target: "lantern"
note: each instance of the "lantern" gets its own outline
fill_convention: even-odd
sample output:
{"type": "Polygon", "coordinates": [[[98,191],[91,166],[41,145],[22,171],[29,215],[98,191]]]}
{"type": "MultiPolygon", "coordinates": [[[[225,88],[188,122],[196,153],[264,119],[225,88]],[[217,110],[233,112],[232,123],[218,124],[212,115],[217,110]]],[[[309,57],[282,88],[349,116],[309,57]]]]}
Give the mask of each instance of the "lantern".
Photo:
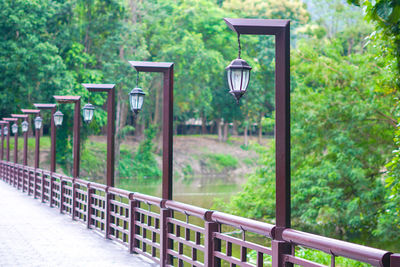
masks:
{"type": "Polygon", "coordinates": [[[238,103],[239,100],[245,93],[249,84],[251,67],[246,61],[240,58],[237,58],[230,63],[230,65],[226,68],[227,72],[227,78],[230,91],[229,93],[233,95],[236,99],[238,103]]]}
{"type": "Polygon", "coordinates": [[[83,108],[83,118],[84,122],[89,123],[92,121],[94,113],[95,108],[92,104],[88,103],[83,108]]]}
{"type": "Polygon", "coordinates": [[[226,67],[228,84],[230,89],[229,93],[233,95],[236,99],[238,104],[240,98],[244,95],[247,89],[249,83],[250,77],[250,72],[252,68],[250,66],[245,60],[241,59],[241,49],[240,36],[239,32],[237,37],[238,43],[238,57],[234,60],[226,67]]]}
{"type": "Polygon", "coordinates": [[[18,126],[15,122],[12,126],[12,133],[15,135],[18,131],[18,126]]]}
{"type": "Polygon", "coordinates": [[[38,130],[40,130],[42,126],[42,118],[39,116],[37,116],[34,121],[35,125],[35,129],[38,130]]]}
{"type": "Polygon", "coordinates": [[[8,128],[6,125],[3,130],[4,135],[7,136],[8,134],[8,128]]]}
{"type": "Polygon", "coordinates": [[[130,92],[129,96],[129,100],[131,109],[136,115],[141,109],[143,104],[145,94],[141,88],[137,87],[136,87],[130,92]]]}
{"type": "Polygon", "coordinates": [[[61,126],[63,121],[63,113],[59,111],[58,111],[56,112],[55,112],[53,116],[54,122],[56,127],[61,126]]]}
{"type": "Polygon", "coordinates": [[[21,124],[22,132],[24,133],[28,131],[28,128],[29,126],[27,121],[23,121],[21,124]]]}

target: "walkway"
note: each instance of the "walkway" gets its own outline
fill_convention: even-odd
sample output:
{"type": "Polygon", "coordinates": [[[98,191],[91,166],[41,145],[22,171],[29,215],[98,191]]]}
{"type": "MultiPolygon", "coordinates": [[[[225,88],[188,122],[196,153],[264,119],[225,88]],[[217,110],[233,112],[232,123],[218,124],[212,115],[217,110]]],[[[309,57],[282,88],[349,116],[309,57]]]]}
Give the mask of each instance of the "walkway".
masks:
{"type": "Polygon", "coordinates": [[[97,266],[129,266],[146,267],[157,266],[143,257],[127,253],[127,249],[87,229],[83,224],[72,221],[70,217],[60,214],[58,210],[49,207],[0,180],[0,266],[47,266],[52,267],[57,266],[97,266]]]}

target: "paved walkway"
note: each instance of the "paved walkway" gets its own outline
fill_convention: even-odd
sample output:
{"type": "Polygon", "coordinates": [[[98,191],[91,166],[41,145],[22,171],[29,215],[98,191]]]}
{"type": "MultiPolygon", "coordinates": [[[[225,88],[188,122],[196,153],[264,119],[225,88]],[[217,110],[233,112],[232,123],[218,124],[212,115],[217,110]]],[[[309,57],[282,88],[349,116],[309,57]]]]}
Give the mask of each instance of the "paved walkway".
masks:
{"type": "Polygon", "coordinates": [[[130,254],[126,248],[113,242],[86,228],[83,224],[72,221],[70,216],[60,214],[58,210],[44,204],[0,180],[0,266],[30,266],[47,266],[51,267],[66,266],[97,266],[131,266],[144,267],[157,266],[141,256],[130,254]]]}

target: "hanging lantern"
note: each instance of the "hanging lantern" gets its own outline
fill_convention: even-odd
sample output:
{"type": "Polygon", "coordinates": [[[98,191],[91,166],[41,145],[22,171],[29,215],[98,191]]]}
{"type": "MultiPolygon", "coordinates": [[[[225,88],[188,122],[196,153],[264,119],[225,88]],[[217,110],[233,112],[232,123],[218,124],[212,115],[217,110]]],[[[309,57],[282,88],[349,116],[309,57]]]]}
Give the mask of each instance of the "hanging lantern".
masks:
{"type": "Polygon", "coordinates": [[[85,123],[90,123],[92,121],[94,113],[95,108],[92,104],[88,103],[83,108],[83,119],[85,123]]]}
{"type": "Polygon", "coordinates": [[[21,128],[23,133],[24,133],[28,131],[28,128],[29,126],[27,121],[23,121],[21,124],[21,128]]]}
{"type": "Polygon", "coordinates": [[[240,98],[244,95],[247,89],[250,80],[250,76],[251,66],[244,60],[240,58],[241,53],[240,36],[238,33],[238,43],[239,47],[238,58],[232,61],[229,66],[226,67],[228,84],[230,89],[229,93],[233,95],[236,99],[238,104],[240,98]]]}
{"type": "Polygon", "coordinates": [[[58,111],[56,112],[55,112],[53,116],[54,122],[56,127],[61,126],[63,121],[63,113],[59,111],[58,111]]]}
{"type": "Polygon", "coordinates": [[[130,105],[132,111],[136,114],[141,110],[143,103],[145,94],[141,88],[137,87],[133,89],[132,90],[129,95],[130,105]]]}
{"type": "Polygon", "coordinates": [[[136,86],[129,94],[129,100],[131,109],[136,115],[141,110],[143,103],[145,94],[143,90],[138,86],[139,82],[139,70],[137,73],[136,86]]]}
{"type": "Polygon", "coordinates": [[[18,126],[15,122],[12,126],[12,133],[15,135],[18,131],[18,126]]]}
{"type": "Polygon", "coordinates": [[[8,134],[8,128],[6,125],[3,130],[4,135],[7,136],[8,134]]]}
{"type": "Polygon", "coordinates": [[[34,121],[35,125],[35,129],[38,130],[40,130],[42,126],[42,118],[39,116],[37,116],[34,121]]]}

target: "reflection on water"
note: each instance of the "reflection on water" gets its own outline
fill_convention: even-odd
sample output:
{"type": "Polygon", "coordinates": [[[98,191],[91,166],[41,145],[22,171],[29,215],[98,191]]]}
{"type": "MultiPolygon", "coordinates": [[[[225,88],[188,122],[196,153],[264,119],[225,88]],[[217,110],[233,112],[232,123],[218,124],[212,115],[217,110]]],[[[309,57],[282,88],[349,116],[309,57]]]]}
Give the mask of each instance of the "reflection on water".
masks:
{"type": "MultiPolygon", "coordinates": [[[[181,179],[177,181],[174,181],[173,188],[173,200],[209,209],[211,208],[216,198],[228,201],[231,196],[235,194],[241,190],[241,184],[233,183],[236,179],[227,179],[223,177],[214,177],[214,179],[210,179],[210,177],[196,177],[187,182],[181,179]]],[[[126,189],[132,190],[137,192],[154,196],[161,197],[161,181],[153,182],[154,183],[132,185],[123,187],[129,187],[126,189]]]]}

